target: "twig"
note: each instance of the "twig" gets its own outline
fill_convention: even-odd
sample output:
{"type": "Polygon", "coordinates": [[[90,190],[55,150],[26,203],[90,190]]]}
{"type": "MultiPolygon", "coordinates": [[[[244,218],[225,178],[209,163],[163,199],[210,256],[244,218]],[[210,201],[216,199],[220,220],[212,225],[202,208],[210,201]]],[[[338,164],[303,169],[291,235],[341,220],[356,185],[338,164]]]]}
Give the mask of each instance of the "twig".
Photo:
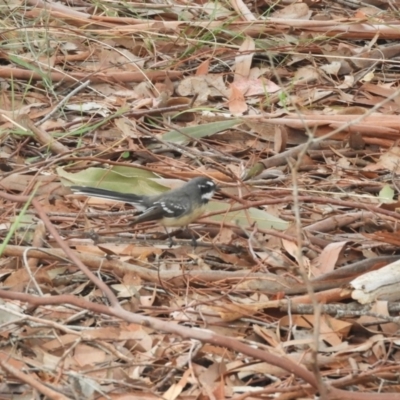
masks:
{"type": "Polygon", "coordinates": [[[70,98],[80,91],[85,88],[90,84],[90,83],[89,79],[81,84],[65,96],[52,111],[43,118],[38,122],[34,125],[40,125],[42,124],[49,119],[60,109],[68,102],[70,98]]]}
{"type": "MultiPolygon", "coordinates": [[[[31,375],[26,374],[21,370],[13,366],[5,360],[4,357],[0,357],[0,365],[3,369],[16,378],[34,388],[47,397],[54,400],[70,400],[69,398],[47,387],[42,383],[31,375]]],[[[7,354],[6,357],[10,357],[7,354]]]]}
{"type": "Polygon", "coordinates": [[[298,146],[292,148],[284,152],[272,156],[265,160],[261,161],[261,163],[265,169],[286,164],[288,159],[292,158],[296,158],[299,154],[309,148],[310,145],[314,145],[327,139],[357,123],[362,122],[364,118],[370,115],[384,105],[390,101],[398,97],[400,93],[400,89],[398,89],[388,97],[383,100],[370,109],[366,113],[361,115],[355,119],[335,129],[327,134],[322,136],[318,138],[313,138],[305,143],[298,146]]]}
{"type": "MultiPolygon", "coordinates": [[[[47,216],[37,199],[32,199],[32,204],[35,208],[39,216],[51,234],[65,253],[98,288],[103,291],[112,305],[114,307],[118,309],[120,306],[118,300],[114,294],[108,286],[94,275],[82,262],[76,254],[69,247],[62,239],[47,216]]],[[[19,202],[25,202],[29,200],[29,196],[24,196],[10,195],[4,192],[0,192],[0,196],[8,200],[19,202]]]]}
{"type": "MultiPolygon", "coordinates": [[[[31,258],[28,262],[27,255],[30,249],[35,248],[33,247],[27,247],[23,254],[24,266],[27,272],[37,291],[40,295],[41,296],[43,296],[43,293],[32,273],[31,268],[35,268],[35,267],[37,263],[37,259],[33,258],[31,258]],[[34,261],[35,266],[32,265],[32,261],[34,261]]],[[[38,225],[40,225],[41,221],[40,221],[38,225]]]]}

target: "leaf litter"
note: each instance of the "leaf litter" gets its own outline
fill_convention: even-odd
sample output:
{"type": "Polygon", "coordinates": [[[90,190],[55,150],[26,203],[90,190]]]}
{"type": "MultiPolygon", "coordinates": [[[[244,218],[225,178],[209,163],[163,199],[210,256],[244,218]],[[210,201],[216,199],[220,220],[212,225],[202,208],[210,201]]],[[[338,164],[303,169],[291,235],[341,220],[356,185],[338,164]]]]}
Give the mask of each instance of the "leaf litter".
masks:
{"type": "Polygon", "coordinates": [[[327,398],[399,399],[398,236],[399,149],[398,14],[392,2],[375,2],[371,7],[350,2],[319,1],[288,4],[277,2],[114,3],[58,3],[28,0],[2,3],[0,129],[1,208],[0,319],[2,346],[0,351],[1,391],[3,398],[26,398],[40,392],[45,398],[106,399],[272,398],[289,399],[327,398]],[[73,195],[68,186],[77,184],[148,195],[160,193],[201,174],[213,178],[222,189],[209,204],[205,216],[190,226],[198,240],[194,249],[189,232],[174,231],[175,245],[171,248],[163,230],[153,222],[131,227],[129,221],[137,212],[131,205],[73,195]]]}

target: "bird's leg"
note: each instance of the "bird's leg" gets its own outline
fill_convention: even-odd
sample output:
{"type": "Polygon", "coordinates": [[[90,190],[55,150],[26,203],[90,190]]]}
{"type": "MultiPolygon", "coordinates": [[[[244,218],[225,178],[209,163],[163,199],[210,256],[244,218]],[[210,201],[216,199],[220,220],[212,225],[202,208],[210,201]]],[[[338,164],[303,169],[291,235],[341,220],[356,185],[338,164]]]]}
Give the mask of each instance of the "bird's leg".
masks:
{"type": "Polygon", "coordinates": [[[170,244],[169,246],[170,248],[174,246],[172,245],[175,245],[175,243],[170,234],[167,228],[164,225],[164,229],[166,233],[166,234],[168,237],[170,244]]]}
{"type": "MultiPolygon", "coordinates": [[[[196,236],[193,230],[187,226],[186,226],[183,228],[179,229],[172,232],[174,235],[174,236],[178,233],[187,233],[189,234],[191,238],[191,242],[194,249],[197,247],[197,241],[196,236]]],[[[173,238],[167,228],[164,225],[164,229],[167,237],[170,243],[170,248],[177,243],[173,240],[173,238]]]]}
{"type": "Polygon", "coordinates": [[[197,240],[193,230],[187,226],[185,227],[185,231],[189,232],[191,237],[191,241],[192,243],[193,249],[196,249],[197,245],[197,240]]]}

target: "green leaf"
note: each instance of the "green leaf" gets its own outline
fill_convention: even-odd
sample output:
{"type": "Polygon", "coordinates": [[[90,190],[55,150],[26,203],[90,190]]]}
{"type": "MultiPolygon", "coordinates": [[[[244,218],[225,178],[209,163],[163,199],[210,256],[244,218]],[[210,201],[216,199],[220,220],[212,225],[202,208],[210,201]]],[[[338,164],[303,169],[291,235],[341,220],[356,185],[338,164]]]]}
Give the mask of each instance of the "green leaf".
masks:
{"type": "Polygon", "coordinates": [[[51,82],[50,77],[50,75],[48,71],[42,71],[41,69],[34,65],[30,63],[15,55],[9,54],[9,57],[12,62],[27,69],[31,71],[33,71],[39,74],[43,80],[49,83],[51,82]]]}
{"type": "Polygon", "coordinates": [[[114,166],[109,169],[105,169],[97,168],[103,171],[112,171],[112,172],[120,175],[126,177],[135,177],[153,179],[158,179],[159,177],[160,176],[150,171],[143,169],[134,167],[122,166],[114,166]]]}
{"type": "Polygon", "coordinates": [[[227,212],[209,218],[218,222],[223,221],[228,223],[237,225],[244,228],[248,228],[255,223],[259,229],[271,229],[284,230],[289,229],[290,223],[272,215],[262,210],[255,208],[251,208],[244,210],[229,212],[227,211],[232,207],[229,204],[211,201],[207,208],[207,212],[226,211],[227,212]]]}
{"type": "Polygon", "coordinates": [[[387,184],[380,190],[379,195],[379,199],[381,202],[388,203],[392,202],[394,198],[395,193],[393,189],[390,187],[391,186],[387,184]]]}
{"type": "MultiPolygon", "coordinates": [[[[5,248],[6,247],[16,231],[20,228],[31,226],[33,221],[33,216],[25,214],[29,207],[33,197],[34,197],[38,188],[37,184],[27,201],[24,205],[22,209],[14,220],[11,226],[8,231],[6,236],[3,241],[0,245],[0,257],[3,253],[5,248]]],[[[22,240],[26,240],[25,234],[22,240]]],[[[25,231],[29,233],[28,229],[25,231]]]]}
{"type": "Polygon", "coordinates": [[[145,170],[133,167],[116,166],[109,169],[97,168],[93,167],[76,173],[70,173],[61,168],[57,168],[57,172],[61,179],[62,183],[66,186],[76,185],[81,186],[97,187],[124,193],[131,193],[139,195],[153,195],[161,193],[171,188],[158,184],[154,179],[160,179],[159,176],[150,171],[145,170]]]}
{"type": "Polygon", "coordinates": [[[193,126],[186,127],[179,129],[179,132],[175,130],[166,133],[162,135],[162,139],[169,142],[181,144],[189,142],[191,139],[200,139],[204,137],[208,137],[214,134],[225,130],[231,128],[236,125],[243,121],[240,119],[231,119],[233,120],[219,121],[215,122],[201,125],[193,126]]]}
{"type": "Polygon", "coordinates": [[[261,173],[265,169],[264,165],[260,162],[255,164],[246,172],[245,178],[242,180],[247,180],[253,178],[261,173]]]}
{"type": "Polygon", "coordinates": [[[57,134],[56,137],[65,138],[63,137],[78,136],[82,136],[86,133],[90,131],[93,131],[102,126],[113,119],[118,117],[128,111],[128,107],[122,107],[119,109],[113,114],[107,117],[99,119],[99,121],[98,122],[91,125],[91,123],[88,123],[81,126],[75,130],[71,131],[66,132],[68,133],[57,134]]]}

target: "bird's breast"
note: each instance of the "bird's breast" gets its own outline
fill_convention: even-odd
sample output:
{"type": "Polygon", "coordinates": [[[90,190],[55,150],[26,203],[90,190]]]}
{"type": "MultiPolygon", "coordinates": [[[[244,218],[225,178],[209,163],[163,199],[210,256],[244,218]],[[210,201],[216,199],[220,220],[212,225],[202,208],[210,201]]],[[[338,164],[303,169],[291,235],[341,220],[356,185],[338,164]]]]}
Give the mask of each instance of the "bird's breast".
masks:
{"type": "Polygon", "coordinates": [[[177,218],[165,218],[165,217],[160,221],[162,225],[167,226],[175,226],[177,227],[186,226],[197,219],[203,214],[205,210],[205,206],[203,205],[195,210],[194,212],[185,214],[177,218]]]}

